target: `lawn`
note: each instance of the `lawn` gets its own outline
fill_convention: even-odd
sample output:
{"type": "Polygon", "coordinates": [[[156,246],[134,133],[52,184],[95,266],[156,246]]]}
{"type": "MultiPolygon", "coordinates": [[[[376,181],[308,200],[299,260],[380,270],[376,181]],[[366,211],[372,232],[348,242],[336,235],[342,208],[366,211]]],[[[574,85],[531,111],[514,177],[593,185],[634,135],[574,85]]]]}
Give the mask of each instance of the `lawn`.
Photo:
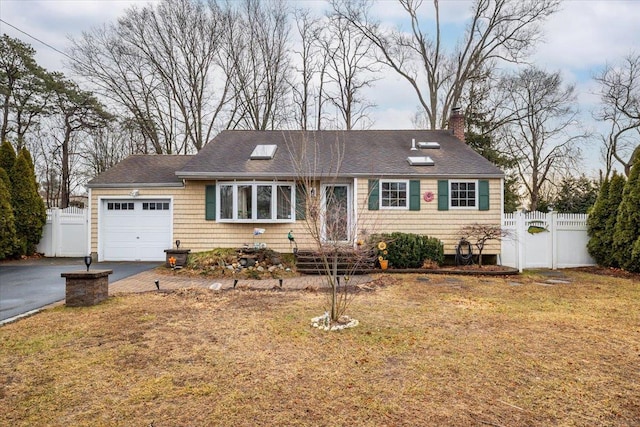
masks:
{"type": "Polygon", "coordinates": [[[184,289],[176,291],[121,295],[91,308],[57,307],[0,328],[0,425],[245,426],[444,426],[640,426],[640,283],[635,279],[606,277],[573,271],[566,273],[572,282],[543,286],[543,278],[534,275],[506,278],[398,275],[382,275],[375,288],[358,291],[347,313],[361,321],[358,327],[338,332],[324,332],[310,327],[310,318],[322,314],[327,295],[316,292],[184,289]]]}

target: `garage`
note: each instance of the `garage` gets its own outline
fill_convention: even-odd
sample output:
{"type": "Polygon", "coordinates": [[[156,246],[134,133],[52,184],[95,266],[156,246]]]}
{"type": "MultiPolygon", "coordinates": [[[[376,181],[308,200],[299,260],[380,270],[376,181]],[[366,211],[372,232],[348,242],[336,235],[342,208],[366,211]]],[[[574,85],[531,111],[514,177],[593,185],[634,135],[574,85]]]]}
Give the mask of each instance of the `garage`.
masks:
{"type": "Polygon", "coordinates": [[[170,199],[103,199],[100,204],[100,230],[99,237],[101,249],[100,259],[106,261],[165,261],[165,256],[164,250],[171,248],[172,236],[172,207],[170,199]]]}

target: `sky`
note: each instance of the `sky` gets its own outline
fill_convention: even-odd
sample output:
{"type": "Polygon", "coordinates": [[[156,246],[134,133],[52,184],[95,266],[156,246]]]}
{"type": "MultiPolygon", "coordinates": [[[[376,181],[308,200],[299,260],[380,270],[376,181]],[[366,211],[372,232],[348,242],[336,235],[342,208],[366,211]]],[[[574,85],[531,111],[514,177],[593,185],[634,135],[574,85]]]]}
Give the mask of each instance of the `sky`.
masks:
{"type": "MultiPolygon", "coordinates": [[[[560,71],[565,82],[576,86],[581,123],[588,131],[596,133],[601,127],[592,118],[591,113],[598,105],[597,88],[592,78],[607,64],[615,64],[633,51],[640,52],[640,0],[564,0],[560,10],[544,24],[544,39],[530,58],[531,63],[550,72],[560,71]]],[[[132,4],[145,5],[148,0],[0,0],[0,27],[0,31],[30,44],[37,50],[36,61],[50,71],[65,71],[63,65],[66,58],[54,49],[64,52],[68,44],[68,37],[78,37],[84,30],[114,21],[132,4]]],[[[389,70],[366,96],[377,106],[370,114],[375,129],[396,129],[413,128],[412,120],[418,105],[413,89],[398,75],[389,70]]],[[[453,32],[462,27],[469,16],[469,0],[441,0],[441,22],[453,32]]],[[[594,137],[583,148],[583,169],[593,174],[601,165],[598,139],[594,137]]],[[[376,6],[376,14],[389,24],[403,24],[404,12],[389,0],[382,0],[376,6]]],[[[320,0],[299,0],[295,2],[313,10],[322,10],[326,5],[320,0]]],[[[430,0],[424,0],[424,14],[431,13],[430,0]]]]}

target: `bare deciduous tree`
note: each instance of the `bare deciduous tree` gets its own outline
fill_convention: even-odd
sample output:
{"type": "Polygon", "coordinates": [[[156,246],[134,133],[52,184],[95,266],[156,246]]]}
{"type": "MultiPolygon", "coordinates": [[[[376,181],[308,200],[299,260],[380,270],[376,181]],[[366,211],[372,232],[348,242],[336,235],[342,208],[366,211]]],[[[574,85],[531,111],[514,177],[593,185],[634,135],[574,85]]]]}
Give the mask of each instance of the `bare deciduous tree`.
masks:
{"type": "Polygon", "coordinates": [[[490,61],[520,62],[527,54],[540,37],[540,24],[557,9],[560,0],[474,0],[464,37],[457,42],[453,51],[447,51],[440,21],[440,1],[432,1],[434,20],[423,19],[424,13],[420,11],[423,0],[398,0],[410,22],[410,30],[385,28],[378,20],[371,16],[372,0],[333,0],[333,7],[336,13],[346,19],[357,28],[378,48],[379,60],[401,75],[413,88],[431,129],[445,128],[449,110],[458,105],[466,84],[484,70],[483,66],[490,61]]]}
{"type": "Polygon", "coordinates": [[[141,8],[131,7],[116,24],[96,28],[84,33],[80,39],[72,41],[71,55],[78,60],[69,64],[77,74],[87,79],[104,96],[115,102],[123,114],[133,118],[155,153],[185,153],[200,150],[213,135],[214,131],[226,127],[224,111],[230,96],[222,45],[225,23],[223,10],[213,1],[207,5],[200,1],[171,0],[141,8]]]}
{"type": "Polygon", "coordinates": [[[510,230],[503,229],[501,225],[483,224],[476,223],[463,227],[460,231],[461,237],[466,240],[475,245],[478,250],[478,265],[482,268],[482,254],[487,242],[492,241],[501,242],[502,239],[511,235],[510,230]]]}
{"type": "Polygon", "coordinates": [[[295,73],[290,84],[293,98],[292,100],[293,104],[296,125],[302,130],[307,130],[311,128],[310,124],[313,108],[314,90],[313,83],[314,77],[320,73],[326,65],[321,61],[321,57],[317,43],[319,39],[321,30],[320,20],[317,18],[313,18],[309,10],[305,10],[297,9],[294,13],[296,28],[298,33],[300,50],[294,51],[298,58],[299,63],[295,68],[295,73]]]}
{"type": "Polygon", "coordinates": [[[288,17],[286,4],[282,1],[263,3],[257,0],[243,0],[238,7],[230,6],[227,12],[227,20],[225,45],[228,52],[229,62],[229,77],[231,81],[235,105],[231,127],[259,130],[275,129],[288,119],[285,113],[288,77],[290,62],[288,53],[289,37],[288,17]]]}
{"type": "Polygon", "coordinates": [[[347,280],[354,272],[363,267],[364,263],[370,261],[371,253],[367,248],[356,245],[357,234],[372,233],[373,227],[370,223],[365,231],[364,219],[357,222],[357,218],[363,218],[362,212],[366,209],[365,205],[353,207],[350,195],[349,185],[339,179],[344,157],[345,144],[337,132],[335,140],[324,139],[318,140],[320,133],[311,131],[303,132],[294,131],[285,134],[287,146],[299,185],[299,190],[296,196],[303,199],[303,226],[311,241],[315,252],[320,259],[321,269],[330,290],[329,297],[329,314],[331,322],[336,322],[345,312],[353,296],[349,293],[347,280]],[[344,281],[340,280],[338,263],[345,256],[350,257],[344,281]]]}
{"type": "Polygon", "coordinates": [[[640,54],[629,54],[619,66],[608,65],[595,79],[599,85],[602,107],[596,114],[596,118],[609,124],[609,133],[601,136],[603,144],[602,152],[606,169],[605,177],[609,177],[615,160],[623,166],[625,174],[628,178],[632,165],[632,158],[633,150],[640,144],[640,54]]]}
{"type": "Polygon", "coordinates": [[[358,127],[367,128],[370,123],[367,122],[367,110],[375,105],[364,98],[363,90],[371,86],[378,79],[377,74],[379,70],[374,54],[374,45],[342,16],[331,16],[323,34],[320,39],[320,43],[324,52],[324,56],[327,60],[326,75],[329,86],[325,91],[326,97],[337,110],[341,119],[341,123],[338,127],[350,130],[358,127]]]}
{"type": "Polygon", "coordinates": [[[515,166],[520,182],[526,190],[530,210],[536,210],[543,189],[554,173],[571,170],[579,159],[580,150],[578,144],[585,136],[577,127],[574,86],[564,86],[559,72],[549,73],[534,67],[529,67],[512,76],[505,77],[498,88],[505,101],[501,111],[505,123],[500,129],[500,138],[501,150],[516,162],[515,166]]]}

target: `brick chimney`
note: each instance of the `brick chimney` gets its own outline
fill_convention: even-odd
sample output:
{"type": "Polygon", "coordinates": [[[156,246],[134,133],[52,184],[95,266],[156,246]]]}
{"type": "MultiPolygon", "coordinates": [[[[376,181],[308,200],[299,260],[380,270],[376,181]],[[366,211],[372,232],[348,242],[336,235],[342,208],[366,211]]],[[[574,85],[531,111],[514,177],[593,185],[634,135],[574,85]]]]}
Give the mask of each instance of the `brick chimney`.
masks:
{"type": "Polygon", "coordinates": [[[464,142],[465,140],[464,130],[465,126],[465,121],[464,116],[461,111],[460,107],[453,107],[451,113],[449,120],[448,127],[457,138],[464,142]]]}

